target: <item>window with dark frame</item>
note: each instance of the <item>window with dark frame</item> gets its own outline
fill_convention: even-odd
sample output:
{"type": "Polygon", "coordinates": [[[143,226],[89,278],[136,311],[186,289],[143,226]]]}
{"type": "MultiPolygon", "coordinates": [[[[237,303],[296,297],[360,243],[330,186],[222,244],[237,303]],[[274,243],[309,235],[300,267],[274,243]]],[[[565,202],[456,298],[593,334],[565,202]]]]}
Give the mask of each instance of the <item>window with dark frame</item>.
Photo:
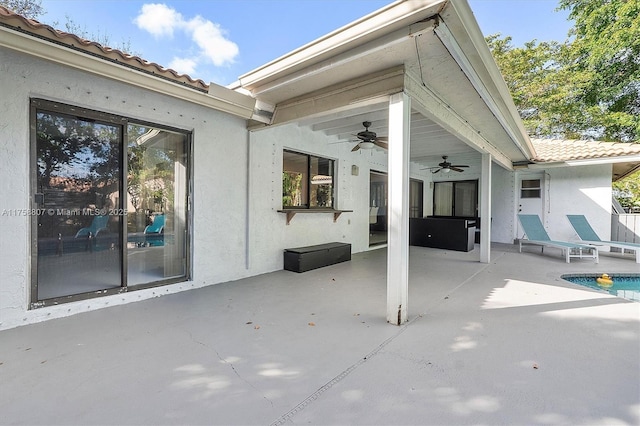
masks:
{"type": "Polygon", "coordinates": [[[282,209],[305,209],[322,208],[331,209],[334,205],[334,160],[287,150],[283,150],[282,200],[282,209]]]}
{"type": "Polygon", "coordinates": [[[541,198],[541,179],[531,179],[525,180],[524,178],[521,182],[521,189],[520,198],[541,198]]]}
{"type": "Polygon", "coordinates": [[[477,217],[478,199],[478,180],[467,180],[465,181],[456,181],[434,182],[433,204],[434,206],[434,216],[469,217],[477,217]]]}

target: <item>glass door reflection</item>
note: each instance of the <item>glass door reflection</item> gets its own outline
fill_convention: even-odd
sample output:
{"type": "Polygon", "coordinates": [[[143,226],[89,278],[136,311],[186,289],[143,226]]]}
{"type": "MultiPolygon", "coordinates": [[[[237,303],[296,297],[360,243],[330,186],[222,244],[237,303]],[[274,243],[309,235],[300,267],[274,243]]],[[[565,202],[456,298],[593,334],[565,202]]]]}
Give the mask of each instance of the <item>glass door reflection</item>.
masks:
{"type": "Polygon", "coordinates": [[[132,286],[185,277],[187,273],[187,200],[188,181],[187,152],[187,136],[181,133],[140,125],[129,124],[128,128],[127,229],[127,284],[132,286]]]}
{"type": "Polygon", "coordinates": [[[122,126],[51,112],[37,111],[35,115],[36,139],[36,177],[34,198],[37,207],[35,220],[37,244],[36,277],[37,282],[35,300],[43,300],[121,287],[121,221],[118,213],[121,196],[121,157],[122,126]]]}

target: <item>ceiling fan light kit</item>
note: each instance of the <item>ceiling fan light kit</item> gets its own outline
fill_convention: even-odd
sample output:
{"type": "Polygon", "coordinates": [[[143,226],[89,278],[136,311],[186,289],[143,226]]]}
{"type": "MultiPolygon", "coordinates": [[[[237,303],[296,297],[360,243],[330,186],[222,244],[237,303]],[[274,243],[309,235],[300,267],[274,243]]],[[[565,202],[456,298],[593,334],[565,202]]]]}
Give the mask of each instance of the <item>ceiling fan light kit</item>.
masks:
{"type": "Polygon", "coordinates": [[[375,145],[373,142],[365,141],[362,142],[361,141],[359,145],[361,149],[372,149],[375,145]]]}

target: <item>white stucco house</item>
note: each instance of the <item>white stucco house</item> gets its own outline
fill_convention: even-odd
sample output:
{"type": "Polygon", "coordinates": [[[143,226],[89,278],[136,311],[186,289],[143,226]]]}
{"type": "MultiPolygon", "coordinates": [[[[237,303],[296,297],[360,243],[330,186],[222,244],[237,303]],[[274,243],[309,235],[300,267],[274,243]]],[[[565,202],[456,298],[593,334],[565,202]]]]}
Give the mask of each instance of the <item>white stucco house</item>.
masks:
{"type": "Polygon", "coordinates": [[[489,262],[491,242],[510,243],[523,236],[517,221],[517,212],[538,213],[555,239],[575,240],[565,214],[586,214],[603,239],[611,236],[611,181],[640,168],[640,145],[571,141],[530,140],[469,6],[464,0],[400,0],[240,77],[230,88],[206,83],[51,28],[0,8],[0,283],[0,330],[12,327],[281,270],[284,249],[334,242],[349,243],[353,254],[377,248],[380,234],[387,248],[387,321],[396,324],[406,321],[409,218],[435,215],[477,218],[480,231],[474,250],[479,262],[489,262]],[[365,127],[373,138],[357,136],[365,127]]]}

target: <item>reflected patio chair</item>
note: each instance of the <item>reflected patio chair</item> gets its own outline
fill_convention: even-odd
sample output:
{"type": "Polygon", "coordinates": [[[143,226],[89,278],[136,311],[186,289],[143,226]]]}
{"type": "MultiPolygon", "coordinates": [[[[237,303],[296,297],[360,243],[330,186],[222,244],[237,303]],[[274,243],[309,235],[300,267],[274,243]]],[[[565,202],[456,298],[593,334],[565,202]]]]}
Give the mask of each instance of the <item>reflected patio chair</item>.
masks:
{"type": "Polygon", "coordinates": [[[98,215],[100,216],[95,216],[90,226],[82,228],[76,232],[75,238],[85,237],[89,237],[90,235],[95,238],[102,231],[106,231],[109,218],[109,215],[98,215]]]}
{"type": "Polygon", "coordinates": [[[598,252],[596,247],[588,245],[571,243],[571,242],[551,240],[542,223],[538,215],[522,214],[518,214],[518,218],[526,235],[526,239],[519,239],[519,251],[522,252],[522,244],[540,245],[543,253],[545,247],[552,247],[561,249],[566,258],[566,263],[570,263],[570,258],[583,258],[590,257],[594,259],[595,263],[599,263],[598,252]]]}
{"type": "Polygon", "coordinates": [[[147,245],[152,246],[160,246],[164,245],[164,237],[165,215],[156,215],[153,220],[152,224],[146,226],[144,231],[145,239],[147,245]]]}
{"type": "Polygon", "coordinates": [[[640,263],[640,244],[634,243],[615,241],[604,241],[599,238],[584,215],[566,215],[579,237],[584,243],[595,246],[606,246],[618,248],[622,250],[623,255],[627,249],[630,252],[635,252],[636,263],[640,263]]]}

